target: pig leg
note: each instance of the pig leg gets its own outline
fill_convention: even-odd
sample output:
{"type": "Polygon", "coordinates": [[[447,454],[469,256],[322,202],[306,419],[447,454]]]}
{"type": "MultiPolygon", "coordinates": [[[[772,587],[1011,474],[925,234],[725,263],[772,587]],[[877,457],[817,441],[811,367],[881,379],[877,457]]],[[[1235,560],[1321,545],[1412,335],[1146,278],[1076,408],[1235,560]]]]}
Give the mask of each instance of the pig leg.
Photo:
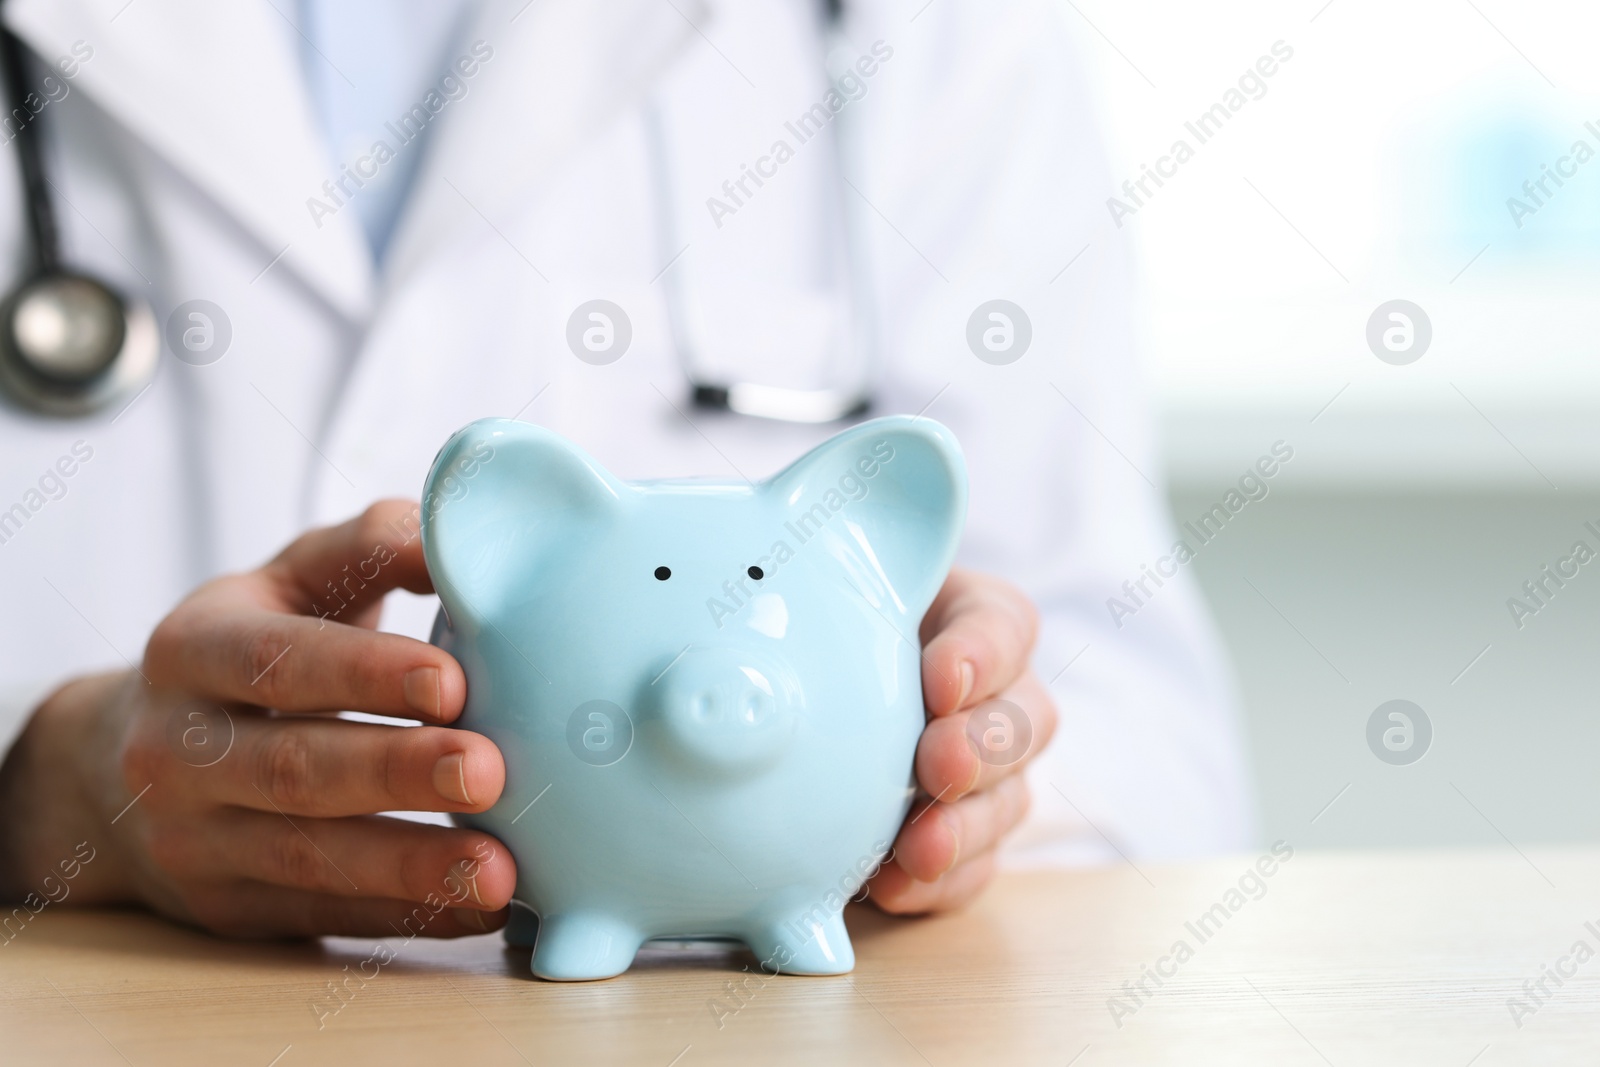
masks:
{"type": "Polygon", "coordinates": [[[532,973],[541,978],[564,981],[609,978],[627,970],[644,939],[643,935],[628,925],[607,915],[592,913],[567,913],[548,916],[541,921],[531,965],[532,973]]]}
{"type": "Polygon", "coordinates": [[[537,914],[531,909],[517,902],[513,902],[508,920],[503,932],[505,941],[514,947],[531,949],[535,946],[539,930],[539,920],[537,914]]]}
{"type": "Polygon", "coordinates": [[[746,938],[748,946],[768,972],[805,975],[833,975],[847,973],[853,969],[855,961],[853,949],[841,913],[821,914],[820,909],[785,917],[751,931],[746,938]]]}

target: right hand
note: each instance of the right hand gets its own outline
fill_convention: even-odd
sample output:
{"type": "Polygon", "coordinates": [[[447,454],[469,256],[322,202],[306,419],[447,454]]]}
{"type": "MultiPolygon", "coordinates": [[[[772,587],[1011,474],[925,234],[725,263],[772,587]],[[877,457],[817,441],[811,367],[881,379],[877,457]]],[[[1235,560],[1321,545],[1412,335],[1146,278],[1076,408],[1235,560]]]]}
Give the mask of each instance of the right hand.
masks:
{"type": "Polygon", "coordinates": [[[216,579],[195,591],[158,625],[148,644],[142,670],[79,679],[58,690],[36,711],[0,772],[0,899],[19,900],[85,841],[96,854],[71,883],[70,903],[138,903],[215,932],[234,936],[397,935],[452,936],[485,932],[503,924],[517,875],[506,846],[484,833],[377,817],[383,811],[483,812],[498,800],[506,778],[501,753],[483,735],[443,727],[463,711],[466,681],[458,662],[437,647],[375,630],[383,596],[393,588],[432,592],[415,526],[415,503],[386,500],[343,525],[308,532],[260,570],[216,579]],[[332,715],[346,709],[419,720],[413,728],[348,721],[332,715]],[[229,727],[218,707],[232,720],[232,744],[217,761],[192,742],[225,746],[229,727]]]}

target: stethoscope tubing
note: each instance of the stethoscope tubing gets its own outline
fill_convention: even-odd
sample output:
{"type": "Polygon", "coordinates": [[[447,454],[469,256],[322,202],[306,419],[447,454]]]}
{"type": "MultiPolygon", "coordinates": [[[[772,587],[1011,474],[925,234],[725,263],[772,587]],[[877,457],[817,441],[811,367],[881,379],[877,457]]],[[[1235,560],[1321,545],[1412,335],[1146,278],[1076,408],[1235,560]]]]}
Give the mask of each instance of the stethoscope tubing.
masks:
{"type": "MultiPolygon", "coordinates": [[[[690,403],[697,409],[793,423],[824,424],[860,418],[871,410],[876,332],[866,285],[865,253],[857,227],[850,225],[845,173],[846,139],[838,132],[843,118],[834,119],[832,145],[838,176],[839,233],[850,292],[851,329],[845,342],[858,356],[859,379],[837,387],[808,390],[743,381],[714,382],[702,379],[697,368],[704,332],[699,321],[700,307],[694,296],[693,263],[681,261],[671,264],[661,277],[671,339],[680,367],[688,383],[690,403]]],[[[659,101],[646,107],[646,148],[651,160],[653,196],[663,255],[676,256],[687,245],[678,223],[678,205],[669,142],[659,101]]],[[[842,0],[825,0],[823,7],[823,50],[830,56],[843,18],[842,0]]]]}
{"type": "Polygon", "coordinates": [[[26,217],[33,256],[33,273],[40,274],[56,271],[60,268],[59,233],[44,168],[39,140],[38,115],[30,113],[26,105],[28,94],[24,71],[25,51],[17,36],[0,22],[0,61],[4,66],[5,98],[9,114],[29,116],[16,135],[15,144],[21,173],[26,217]]]}

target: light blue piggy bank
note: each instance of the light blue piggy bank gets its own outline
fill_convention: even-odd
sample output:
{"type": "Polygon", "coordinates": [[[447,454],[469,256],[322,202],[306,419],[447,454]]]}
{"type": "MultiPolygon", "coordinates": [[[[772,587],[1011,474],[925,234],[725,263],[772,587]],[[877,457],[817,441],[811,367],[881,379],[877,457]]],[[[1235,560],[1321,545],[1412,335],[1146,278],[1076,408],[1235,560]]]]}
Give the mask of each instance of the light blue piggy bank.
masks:
{"type": "Polygon", "coordinates": [[[727,937],[744,941],[769,971],[836,975],[854,967],[841,907],[886,854],[911,801],[913,755],[924,722],[918,626],[947,573],[961,533],[966,505],[965,463],[950,432],[927,420],[891,416],[843,431],[764,483],[694,480],[622,483],[562,436],[508,419],[475,421],[452,437],[435,460],[424,494],[423,538],[427,562],[443,606],[433,638],[465,668],[469,695],[459,725],[490,736],[506,758],[506,791],[493,810],[458,820],[497,836],[515,855],[519,878],[508,940],[533,948],[532,971],[547,979],[597,979],[626,971],[642,942],[653,937],[727,937]]]}

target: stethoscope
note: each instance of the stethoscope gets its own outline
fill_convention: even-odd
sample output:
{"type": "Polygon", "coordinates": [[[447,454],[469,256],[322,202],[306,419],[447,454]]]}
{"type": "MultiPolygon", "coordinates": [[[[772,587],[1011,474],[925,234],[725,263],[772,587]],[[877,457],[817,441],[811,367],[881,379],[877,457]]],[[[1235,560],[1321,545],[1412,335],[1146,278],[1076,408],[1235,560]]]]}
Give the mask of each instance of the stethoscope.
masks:
{"type": "Polygon", "coordinates": [[[39,127],[46,98],[30,92],[25,81],[22,44],[12,33],[0,27],[0,50],[8,114],[30,116],[16,136],[32,262],[23,280],[0,301],[0,390],[11,403],[36,413],[64,417],[83,417],[136,395],[154,377],[159,357],[159,336],[152,312],[146,301],[125,295],[98,278],[63,266],[54,211],[43,166],[39,127]],[[30,95],[41,104],[38,112],[26,105],[30,95]]]}
{"type": "MultiPolygon", "coordinates": [[[[149,303],[122,293],[96,277],[63,267],[55,216],[40,146],[40,111],[28,109],[22,43],[0,26],[0,54],[8,113],[32,116],[15,136],[33,264],[23,280],[0,301],[0,392],[13,404],[40,414],[64,417],[87,416],[137,394],[155,375],[161,342],[149,303]]],[[[663,276],[671,334],[696,408],[788,422],[827,423],[860,416],[871,407],[871,376],[876,341],[858,228],[850,225],[846,208],[844,143],[835,120],[833,146],[839,173],[838,236],[850,276],[849,355],[858,372],[849,382],[821,389],[800,389],[748,381],[708,381],[698,373],[698,355],[706,349],[704,329],[700,329],[693,272],[686,264],[668,270],[663,276]]],[[[653,114],[649,141],[665,247],[679,247],[669,154],[658,114],[653,114]]],[[[841,0],[826,0],[824,7],[830,77],[836,60],[847,66],[850,58],[840,50],[841,0]]]]}
{"type": "MultiPolygon", "coordinates": [[[[847,139],[839,133],[845,117],[841,114],[830,123],[838,179],[836,237],[848,275],[849,319],[845,344],[856,373],[839,385],[816,389],[802,389],[744,381],[708,381],[699,370],[701,354],[708,349],[692,262],[687,258],[670,264],[661,276],[670,330],[680,366],[689,383],[691,402],[699,409],[794,423],[828,423],[858,417],[870,410],[877,338],[860,226],[851,225],[851,201],[847,194],[846,165],[847,139]]],[[[663,255],[672,256],[689,244],[678,223],[679,204],[676,199],[669,146],[660,110],[654,106],[647,110],[647,136],[663,255]]],[[[827,0],[823,3],[825,64],[831,81],[837,70],[847,69],[853,59],[840,32],[843,0],[827,0]]]]}

